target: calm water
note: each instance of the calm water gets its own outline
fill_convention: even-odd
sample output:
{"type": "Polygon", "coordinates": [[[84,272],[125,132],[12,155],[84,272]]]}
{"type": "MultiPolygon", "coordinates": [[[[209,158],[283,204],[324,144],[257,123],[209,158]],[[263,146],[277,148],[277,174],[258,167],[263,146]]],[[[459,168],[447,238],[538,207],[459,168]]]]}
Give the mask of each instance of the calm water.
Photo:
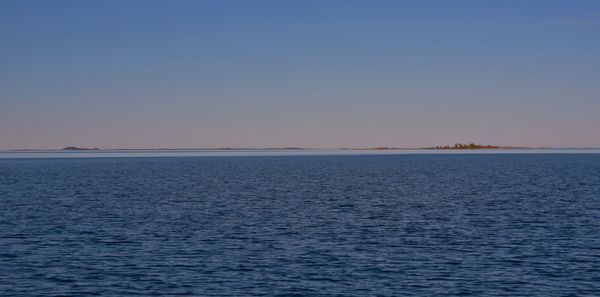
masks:
{"type": "Polygon", "coordinates": [[[0,159],[0,296],[107,295],[286,296],[596,296],[600,295],[600,154],[527,154],[443,155],[391,155],[133,158],[0,159]]]}

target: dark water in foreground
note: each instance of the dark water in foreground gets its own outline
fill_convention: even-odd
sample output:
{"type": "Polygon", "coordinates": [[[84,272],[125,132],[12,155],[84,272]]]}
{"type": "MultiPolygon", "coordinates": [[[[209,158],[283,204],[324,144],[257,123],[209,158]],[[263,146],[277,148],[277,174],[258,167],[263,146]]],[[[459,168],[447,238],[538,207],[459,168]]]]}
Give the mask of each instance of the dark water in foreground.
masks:
{"type": "Polygon", "coordinates": [[[591,154],[501,155],[433,155],[127,158],[0,160],[0,296],[110,295],[281,296],[477,296],[598,296],[600,292],[600,154],[591,154]]]}

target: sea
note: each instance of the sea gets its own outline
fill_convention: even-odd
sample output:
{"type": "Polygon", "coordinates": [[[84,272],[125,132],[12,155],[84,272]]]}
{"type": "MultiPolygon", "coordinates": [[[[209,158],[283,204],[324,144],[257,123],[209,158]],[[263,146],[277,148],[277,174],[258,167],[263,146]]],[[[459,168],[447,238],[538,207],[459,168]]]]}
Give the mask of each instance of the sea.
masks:
{"type": "Polygon", "coordinates": [[[320,151],[166,152],[0,152],[0,296],[458,296],[600,296],[600,151],[546,150],[515,151],[437,152],[430,151],[386,152],[320,151]]]}

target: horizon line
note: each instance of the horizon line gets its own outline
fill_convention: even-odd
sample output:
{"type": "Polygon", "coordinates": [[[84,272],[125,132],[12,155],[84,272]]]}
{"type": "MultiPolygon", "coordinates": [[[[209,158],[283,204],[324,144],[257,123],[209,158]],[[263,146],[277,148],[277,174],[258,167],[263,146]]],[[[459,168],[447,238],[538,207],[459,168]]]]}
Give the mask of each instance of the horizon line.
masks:
{"type": "Polygon", "coordinates": [[[538,147],[516,146],[495,146],[492,148],[447,148],[425,147],[395,147],[378,146],[374,147],[344,147],[330,148],[308,147],[207,147],[192,147],[188,148],[184,147],[168,148],[164,147],[156,148],[87,148],[83,147],[71,148],[53,148],[31,149],[26,148],[12,149],[0,149],[0,152],[12,152],[16,153],[37,152],[70,152],[68,151],[85,152],[112,151],[231,151],[254,150],[359,150],[369,150],[374,151],[378,150],[382,151],[389,150],[472,150],[501,150],[512,149],[533,150],[538,149],[553,150],[600,150],[600,147],[556,147],[542,146],[538,147]]]}

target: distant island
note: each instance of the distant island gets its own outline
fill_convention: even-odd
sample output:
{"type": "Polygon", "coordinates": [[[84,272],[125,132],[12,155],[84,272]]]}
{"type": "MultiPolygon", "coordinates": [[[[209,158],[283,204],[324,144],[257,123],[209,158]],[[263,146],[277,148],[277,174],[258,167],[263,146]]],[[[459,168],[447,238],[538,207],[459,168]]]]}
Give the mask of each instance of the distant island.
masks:
{"type": "Polygon", "coordinates": [[[369,148],[340,148],[340,150],[412,150],[415,148],[409,148],[391,147],[371,147],[369,148]]]}
{"type": "Polygon", "coordinates": [[[239,147],[241,148],[231,147],[203,148],[111,148],[107,149],[103,148],[91,148],[71,146],[69,146],[59,149],[14,149],[9,151],[18,152],[32,152],[55,151],[102,151],[106,152],[115,151],[243,151],[264,150],[268,151],[273,150],[316,150],[312,148],[290,147],[277,147],[269,148],[271,147],[263,148],[247,148],[239,147]]]}
{"type": "Polygon", "coordinates": [[[506,146],[488,145],[484,145],[472,143],[467,144],[461,143],[457,143],[450,146],[450,145],[430,147],[414,148],[390,147],[381,147],[359,148],[341,148],[342,150],[346,149],[355,150],[473,150],[496,149],[529,149],[529,147],[520,147],[506,146]]]}
{"type": "Polygon", "coordinates": [[[472,143],[468,144],[458,143],[457,143],[452,146],[439,146],[427,148],[423,148],[426,149],[447,150],[467,150],[488,149],[527,149],[527,147],[519,147],[503,146],[487,145],[483,145],[472,143]]]}
{"type": "MultiPolygon", "coordinates": [[[[14,149],[13,152],[28,152],[51,151],[98,151],[105,152],[128,151],[179,151],[183,152],[190,151],[268,151],[286,150],[291,151],[297,150],[299,151],[306,150],[319,150],[319,148],[287,147],[257,148],[242,148],[228,147],[206,148],[116,148],[108,149],[68,146],[61,149],[14,149]]],[[[353,148],[347,147],[337,148],[337,150],[368,151],[407,150],[483,150],[506,149],[549,149],[549,147],[520,147],[510,146],[484,145],[472,143],[457,143],[453,145],[449,145],[430,147],[393,147],[381,146],[373,147],[353,148]]]]}
{"type": "Polygon", "coordinates": [[[82,151],[97,150],[101,150],[98,148],[84,148],[72,146],[70,146],[62,148],[63,151],[82,151]]]}

